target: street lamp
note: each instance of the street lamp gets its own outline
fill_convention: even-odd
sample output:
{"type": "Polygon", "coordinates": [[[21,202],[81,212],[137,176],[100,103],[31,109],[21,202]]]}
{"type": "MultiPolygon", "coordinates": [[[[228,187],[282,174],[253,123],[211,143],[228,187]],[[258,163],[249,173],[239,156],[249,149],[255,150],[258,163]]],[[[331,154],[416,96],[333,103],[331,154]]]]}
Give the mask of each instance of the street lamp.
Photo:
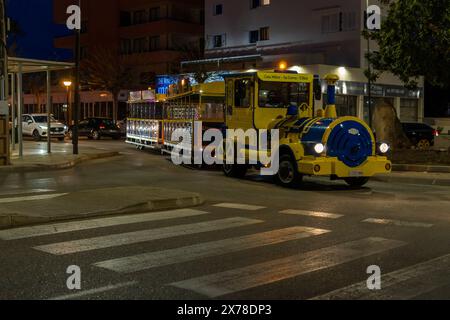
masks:
{"type": "Polygon", "coordinates": [[[70,113],[70,107],[69,109],[70,101],[70,88],[72,85],[72,81],[68,80],[64,80],[63,83],[66,88],[67,92],[67,96],[66,101],[67,101],[66,118],[67,124],[70,128],[71,125],[69,117],[70,113]]]}

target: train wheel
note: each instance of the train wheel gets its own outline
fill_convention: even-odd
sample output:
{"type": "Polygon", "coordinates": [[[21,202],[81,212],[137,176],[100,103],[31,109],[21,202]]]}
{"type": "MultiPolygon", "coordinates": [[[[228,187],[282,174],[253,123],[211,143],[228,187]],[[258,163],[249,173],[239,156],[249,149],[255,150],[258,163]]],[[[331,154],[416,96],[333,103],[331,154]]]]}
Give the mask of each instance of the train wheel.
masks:
{"type": "Polygon", "coordinates": [[[291,156],[287,155],[280,156],[279,170],[276,176],[276,180],[279,185],[288,188],[295,188],[300,186],[304,177],[298,172],[297,168],[297,164],[291,156]]]}
{"type": "Polygon", "coordinates": [[[346,183],[350,186],[354,188],[360,188],[362,187],[369,182],[370,179],[366,177],[359,177],[357,178],[348,178],[344,179],[346,183]]]}
{"type": "Polygon", "coordinates": [[[244,178],[247,172],[248,168],[246,165],[226,164],[223,165],[223,170],[226,176],[236,178],[244,178]]]}

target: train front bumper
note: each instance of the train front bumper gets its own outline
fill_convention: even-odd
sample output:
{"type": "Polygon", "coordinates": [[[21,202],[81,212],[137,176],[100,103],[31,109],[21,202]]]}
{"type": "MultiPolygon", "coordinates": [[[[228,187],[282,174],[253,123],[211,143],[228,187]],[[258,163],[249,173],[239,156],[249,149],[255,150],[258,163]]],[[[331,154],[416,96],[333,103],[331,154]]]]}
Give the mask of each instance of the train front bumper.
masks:
{"type": "Polygon", "coordinates": [[[319,157],[321,158],[310,157],[306,157],[298,161],[298,169],[301,174],[313,176],[334,176],[339,178],[360,177],[371,177],[380,174],[386,174],[392,172],[392,164],[386,157],[378,156],[371,156],[363,164],[357,167],[349,167],[342,162],[337,158],[319,157]]]}

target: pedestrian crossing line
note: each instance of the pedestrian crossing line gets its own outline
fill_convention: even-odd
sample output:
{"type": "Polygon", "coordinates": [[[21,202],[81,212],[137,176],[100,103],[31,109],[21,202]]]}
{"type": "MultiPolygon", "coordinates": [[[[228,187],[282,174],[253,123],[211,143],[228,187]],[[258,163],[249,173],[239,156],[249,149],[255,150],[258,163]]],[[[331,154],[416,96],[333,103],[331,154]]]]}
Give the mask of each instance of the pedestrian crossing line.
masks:
{"type": "Polygon", "coordinates": [[[210,298],[214,298],[273,283],[336,266],[380,253],[406,245],[406,242],[372,237],[341,244],[309,252],[299,254],[280,259],[223,272],[173,283],[170,285],[178,288],[190,290],[210,298]]]}
{"type": "Polygon", "coordinates": [[[159,267],[210,257],[228,254],[241,251],[278,244],[324,234],[331,232],[327,230],[298,226],[239,237],[204,243],[168,250],[137,255],[116,259],[95,263],[94,266],[121,273],[130,273],[149,269],[159,267]]]}
{"type": "Polygon", "coordinates": [[[433,224],[418,222],[412,222],[396,220],[388,219],[368,218],[370,219],[363,220],[363,222],[368,223],[384,225],[392,225],[402,227],[412,227],[425,228],[429,228],[433,227],[433,224]]]}
{"type": "Polygon", "coordinates": [[[334,219],[338,219],[343,217],[343,215],[330,213],[314,211],[301,210],[297,210],[289,209],[290,210],[286,210],[279,212],[282,214],[297,215],[313,217],[321,218],[334,219]]]}
{"type": "Polygon", "coordinates": [[[136,281],[129,281],[131,282],[120,283],[115,285],[111,285],[99,288],[82,291],[72,294],[71,294],[55,297],[47,300],[70,300],[79,299],[88,296],[102,293],[115,290],[133,286],[137,285],[139,283],[136,281]]]}
{"type": "Polygon", "coordinates": [[[45,225],[18,228],[0,231],[0,240],[15,240],[35,237],[48,235],[52,235],[77,231],[87,230],[108,227],[147,222],[151,222],[175,219],[205,215],[209,212],[190,209],[181,209],[179,210],[165,211],[148,213],[133,215],[126,215],[122,216],[101,218],[89,220],[68,222],[45,225]]]}
{"type": "Polygon", "coordinates": [[[47,200],[56,198],[61,197],[67,195],[67,193],[61,193],[57,194],[45,194],[32,196],[14,197],[4,198],[0,198],[0,204],[14,203],[19,202],[30,201],[43,200],[47,200]]]}
{"type": "Polygon", "coordinates": [[[235,203],[221,203],[219,204],[214,205],[214,207],[226,208],[231,209],[236,209],[250,211],[256,211],[261,210],[266,208],[267,207],[251,205],[235,203]]]}
{"type": "Polygon", "coordinates": [[[365,281],[348,286],[314,298],[311,300],[406,300],[410,300],[439,288],[450,284],[450,255],[446,255],[441,257],[383,275],[382,274],[381,290],[369,290],[365,281]]]}
{"type": "Polygon", "coordinates": [[[121,246],[182,236],[229,229],[262,223],[264,221],[244,218],[237,217],[225,219],[203,222],[191,224],[174,226],[119,234],[115,234],[106,236],[56,243],[34,247],[34,249],[55,255],[64,255],[77,253],[101,249],[121,246]]]}
{"type": "Polygon", "coordinates": [[[51,189],[22,189],[16,190],[12,189],[14,190],[2,191],[0,194],[0,196],[20,195],[27,194],[34,194],[47,193],[54,192],[57,190],[51,189]]]}

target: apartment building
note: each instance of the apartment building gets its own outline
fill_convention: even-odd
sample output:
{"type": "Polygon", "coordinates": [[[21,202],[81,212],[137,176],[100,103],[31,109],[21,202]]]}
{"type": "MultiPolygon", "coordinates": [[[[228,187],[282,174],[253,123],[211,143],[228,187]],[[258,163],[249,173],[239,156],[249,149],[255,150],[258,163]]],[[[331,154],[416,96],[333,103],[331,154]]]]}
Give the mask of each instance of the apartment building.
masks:
{"type": "MultiPolygon", "coordinates": [[[[368,86],[364,71],[367,67],[366,55],[369,43],[362,36],[365,25],[366,0],[215,0],[205,0],[205,53],[207,60],[202,61],[212,70],[241,70],[259,68],[275,68],[280,61],[284,61],[296,71],[312,73],[322,76],[328,73],[337,73],[341,78],[338,87],[337,105],[340,115],[354,115],[368,120],[369,112],[368,86]]],[[[388,99],[395,107],[402,121],[423,121],[424,97],[423,80],[419,90],[411,91],[404,88],[402,82],[391,74],[385,73],[371,88],[374,104],[380,99],[388,99]]],[[[370,50],[377,50],[377,44],[370,42],[370,50]]],[[[371,0],[369,4],[380,4],[375,0],[371,0]]]]}
{"type": "MultiPolygon", "coordinates": [[[[204,18],[203,14],[204,0],[199,0],[82,0],[82,31],[81,44],[82,58],[86,58],[98,47],[112,50],[122,57],[131,64],[135,64],[139,61],[136,72],[140,72],[142,80],[147,82],[158,74],[176,72],[183,57],[183,51],[186,46],[201,45],[204,32],[203,26],[204,18]]],[[[55,23],[65,23],[67,18],[66,11],[67,7],[75,2],[71,0],[53,0],[55,23]]],[[[55,47],[72,49],[74,45],[74,36],[55,38],[55,47]]]]}

